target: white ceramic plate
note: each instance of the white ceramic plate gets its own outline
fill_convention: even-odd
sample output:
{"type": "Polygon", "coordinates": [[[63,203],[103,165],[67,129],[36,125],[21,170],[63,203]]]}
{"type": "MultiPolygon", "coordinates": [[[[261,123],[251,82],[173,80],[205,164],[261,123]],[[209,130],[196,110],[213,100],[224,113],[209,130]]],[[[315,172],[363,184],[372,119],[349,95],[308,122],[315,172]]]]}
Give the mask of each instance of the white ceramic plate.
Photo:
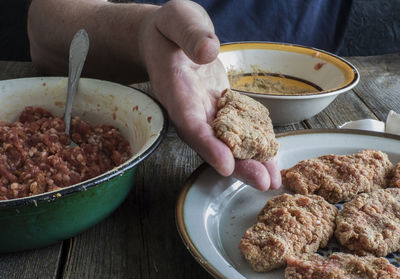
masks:
{"type": "MultiPolygon", "coordinates": [[[[284,278],[284,268],[267,273],[255,273],[241,255],[238,249],[238,244],[246,229],[254,223],[257,215],[268,199],[284,192],[283,188],[274,191],[260,192],[233,178],[220,176],[211,168],[204,164],[196,170],[188,180],[178,199],[176,214],[178,229],[185,244],[197,261],[211,274],[216,278],[284,278]]],[[[400,161],[400,136],[357,130],[306,130],[287,133],[277,136],[280,143],[279,160],[279,168],[289,168],[301,160],[327,154],[349,154],[357,152],[363,149],[377,149],[387,153],[391,161],[395,163],[400,161]]]]}

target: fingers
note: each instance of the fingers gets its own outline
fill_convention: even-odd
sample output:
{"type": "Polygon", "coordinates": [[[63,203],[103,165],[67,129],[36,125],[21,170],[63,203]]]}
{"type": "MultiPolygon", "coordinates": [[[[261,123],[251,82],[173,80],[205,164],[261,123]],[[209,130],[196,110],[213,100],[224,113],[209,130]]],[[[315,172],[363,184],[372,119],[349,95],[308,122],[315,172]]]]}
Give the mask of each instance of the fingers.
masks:
{"type": "Polygon", "coordinates": [[[195,119],[188,120],[189,125],[185,125],[181,128],[177,127],[178,132],[181,138],[191,146],[199,155],[222,175],[224,176],[228,176],[232,174],[234,169],[235,163],[233,156],[230,150],[224,143],[219,140],[214,136],[212,128],[205,122],[200,121],[195,119]]]}
{"type": "Polygon", "coordinates": [[[277,159],[275,156],[273,159],[267,162],[263,163],[253,160],[236,160],[235,165],[234,176],[247,184],[252,186],[257,189],[263,191],[270,189],[278,189],[281,185],[281,178],[279,170],[277,166],[277,159]]]}
{"type": "Polygon", "coordinates": [[[269,189],[278,189],[281,185],[281,176],[277,164],[277,158],[275,157],[267,162],[263,163],[253,160],[236,160],[234,159],[230,149],[222,142],[214,136],[212,128],[204,122],[193,120],[184,129],[180,129],[177,127],[180,137],[185,141],[207,162],[218,171],[217,172],[224,176],[228,176],[232,174],[240,180],[253,187],[262,191],[265,191],[269,189]]]}
{"type": "Polygon", "coordinates": [[[168,2],[158,11],[159,13],[156,19],[156,27],[165,37],[178,45],[192,61],[198,64],[206,64],[216,59],[219,52],[219,48],[220,44],[218,39],[214,32],[214,27],[207,13],[201,6],[192,1],[174,0],[168,2]]]}
{"type": "Polygon", "coordinates": [[[263,164],[266,168],[269,174],[270,178],[270,188],[273,189],[278,189],[281,185],[282,183],[280,171],[277,164],[278,158],[276,155],[274,158],[267,162],[264,162],[263,164]]]}
{"type": "Polygon", "coordinates": [[[249,160],[236,160],[235,165],[235,169],[233,175],[240,180],[247,184],[252,186],[258,190],[265,191],[269,189],[271,184],[270,176],[265,166],[261,163],[257,161],[248,159],[249,160]]]}
{"type": "Polygon", "coordinates": [[[262,191],[265,191],[269,189],[278,189],[281,185],[281,176],[277,164],[277,157],[275,157],[269,161],[263,163],[253,160],[236,160],[234,159],[230,149],[221,141],[214,136],[212,128],[204,122],[193,120],[189,121],[190,125],[184,125],[185,128],[181,129],[177,127],[180,137],[185,141],[207,162],[219,172],[222,176],[228,176],[232,174],[240,180],[253,187],[262,191]]]}

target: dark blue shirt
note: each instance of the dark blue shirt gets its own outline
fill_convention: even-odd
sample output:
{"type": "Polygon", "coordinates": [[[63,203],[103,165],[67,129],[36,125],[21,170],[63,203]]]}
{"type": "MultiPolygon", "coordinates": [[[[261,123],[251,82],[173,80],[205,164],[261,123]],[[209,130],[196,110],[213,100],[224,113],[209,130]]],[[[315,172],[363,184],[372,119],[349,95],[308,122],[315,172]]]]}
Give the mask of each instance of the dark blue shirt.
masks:
{"type": "MultiPolygon", "coordinates": [[[[214,24],[217,35],[222,43],[238,41],[271,41],[293,43],[311,46],[329,51],[336,52],[340,49],[353,0],[195,0],[207,10],[214,24]]],[[[17,1],[0,1],[0,59],[11,60],[30,60],[29,49],[29,44],[26,28],[27,22],[26,18],[30,0],[19,0],[17,1]]],[[[360,40],[357,36],[358,29],[351,33],[351,49],[358,49],[358,41],[364,42],[363,48],[368,49],[370,45],[375,46],[375,36],[369,36],[369,33],[363,32],[360,40]]],[[[398,0],[391,0],[392,5],[382,5],[377,1],[371,1],[370,8],[371,18],[374,18],[373,11],[381,6],[390,9],[384,14],[389,14],[391,7],[398,8],[398,0]]],[[[132,2],[160,4],[164,4],[167,0],[129,0],[132,2]]],[[[396,40],[390,40],[391,49],[398,49],[399,45],[396,40]]],[[[394,19],[389,17],[388,22],[384,27],[389,30],[394,19]]],[[[385,38],[380,38],[379,50],[384,49],[385,38]]],[[[398,29],[394,28],[392,33],[396,36],[398,29]]],[[[360,5],[366,5],[366,1],[362,1],[360,5]]],[[[386,19],[380,17],[380,22],[386,19]]],[[[393,13],[394,17],[399,13],[393,13]]]]}
{"type": "MultiPolygon", "coordinates": [[[[213,22],[217,35],[222,43],[238,41],[267,41],[291,43],[310,46],[336,53],[340,49],[351,8],[352,0],[196,0],[196,2],[203,6],[210,16],[213,22]]],[[[165,0],[146,1],[136,1],[137,2],[150,2],[156,4],[162,4],[166,2],[165,0]]]]}

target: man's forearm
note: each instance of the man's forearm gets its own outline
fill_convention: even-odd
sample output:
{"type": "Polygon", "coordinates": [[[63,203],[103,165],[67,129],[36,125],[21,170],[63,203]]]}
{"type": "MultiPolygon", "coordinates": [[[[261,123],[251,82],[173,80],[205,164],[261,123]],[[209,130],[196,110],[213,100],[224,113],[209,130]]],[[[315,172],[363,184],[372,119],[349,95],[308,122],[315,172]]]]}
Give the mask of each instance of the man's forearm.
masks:
{"type": "Polygon", "coordinates": [[[101,78],[126,83],[130,83],[145,80],[147,76],[139,47],[139,35],[143,23],[158,7],[153,5],[135,4],[115,4],[100,0],[33,0],[29,10],[28,21],[28,32],[30,40],[30,50],[33,63],[41,72],[53,75],[66,75],[68,70],[68,57],[69,45],[73,36],[79,29],[84,28],[88,32],[90,40],[90,49],[84,71],[84,76],[101,78]]]}

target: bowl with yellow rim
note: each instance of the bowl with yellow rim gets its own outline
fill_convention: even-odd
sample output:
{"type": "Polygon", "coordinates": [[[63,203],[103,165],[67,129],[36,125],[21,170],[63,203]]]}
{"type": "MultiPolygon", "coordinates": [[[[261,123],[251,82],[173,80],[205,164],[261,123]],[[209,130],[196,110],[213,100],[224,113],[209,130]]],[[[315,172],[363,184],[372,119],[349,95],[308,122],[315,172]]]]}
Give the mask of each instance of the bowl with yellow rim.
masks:
{"type": "Polygon", "coordinates": [[[219,57],[227,72],[231,88],[256,99],[269,109],[271,118],[274,125],[287,125],[302,121],[312,117],[324,110],[337,96],[352,89],[359,82],[359,73],[353,65],[341,57],[323,50],[299,45],[269,42],[236,42],[221,45],[219,57]]]}

